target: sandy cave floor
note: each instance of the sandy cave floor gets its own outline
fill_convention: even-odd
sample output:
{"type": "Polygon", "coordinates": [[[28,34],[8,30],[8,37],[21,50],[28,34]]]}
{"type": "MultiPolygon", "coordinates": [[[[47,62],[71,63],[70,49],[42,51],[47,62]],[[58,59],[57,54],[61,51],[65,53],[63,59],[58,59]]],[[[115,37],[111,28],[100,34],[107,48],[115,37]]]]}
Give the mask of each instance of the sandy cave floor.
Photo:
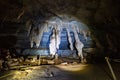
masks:
{"type": "MultiPolygon", "coordinates": [[[[105,64],[62,64],[60,65],[47,65],[35,66],[22,68],[21,70],[15,70],[5,71],[0,72],[0,80],[113,80],[111,74],[107,65],[105,64]]],[[[119,74],[120,73],[119,64],[114,64],[113,67],[114,65],[113,69],[114,69],[118,80],[120,79],[119,74]]]]}

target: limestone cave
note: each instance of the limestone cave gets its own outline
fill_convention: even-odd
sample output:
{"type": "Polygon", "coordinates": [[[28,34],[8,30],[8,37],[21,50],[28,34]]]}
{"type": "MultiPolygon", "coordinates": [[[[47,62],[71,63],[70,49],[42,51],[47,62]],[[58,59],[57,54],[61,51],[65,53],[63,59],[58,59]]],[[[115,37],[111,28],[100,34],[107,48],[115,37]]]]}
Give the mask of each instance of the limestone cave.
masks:
{"type": "Polygon", "coordinates": [[[120,44],[119,46],[120,38],[120,33],[119,35],[120,27],[120,0],[0,0],[0,80],[119,80],[120,78],[120,67],[119,69],[120,63],[120,44]]]}

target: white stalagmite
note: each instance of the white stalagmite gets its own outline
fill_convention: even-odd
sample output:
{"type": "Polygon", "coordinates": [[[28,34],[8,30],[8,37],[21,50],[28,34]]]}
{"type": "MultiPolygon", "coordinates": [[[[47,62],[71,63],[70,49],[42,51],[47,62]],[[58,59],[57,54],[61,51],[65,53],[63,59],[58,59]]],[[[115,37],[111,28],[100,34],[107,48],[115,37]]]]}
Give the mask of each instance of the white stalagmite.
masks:
{"type": "Polygon", "coordinates": [[[49,46],[50,52],[50,56],[51,54],[53,58],[57,50],[56,47],[55,34],[55,29],[53,29],[53,33],[51,37],[50,38],[50,42],[49,46]]]}
{"type": "Polygon", "coordinates": [[[84,45],[80,40],[78,36],[78,34],[75,28],[74,27],[73,33],[74,31],[75,41],[75,46],[78,52],[78,56],[82,58],[81,59],[82,61],[84,57],[83,56],[82,50],[84,46],[84,45]]]}
{"type": "Polygon", "coordinates": [[[68,40],[70,44],[70,49],[73,50],[74,49],[73,46],[72,40],[69,29],[67,29],[68,39],[68,40]]]}

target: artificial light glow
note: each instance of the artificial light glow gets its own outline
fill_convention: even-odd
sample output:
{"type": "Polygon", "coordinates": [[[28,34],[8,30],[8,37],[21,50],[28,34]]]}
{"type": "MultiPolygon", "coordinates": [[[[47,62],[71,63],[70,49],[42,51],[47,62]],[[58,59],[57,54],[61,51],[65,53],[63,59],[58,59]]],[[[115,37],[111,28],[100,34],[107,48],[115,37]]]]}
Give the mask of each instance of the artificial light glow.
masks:
{"type": "Polygon", "coordinates": [[[84,64],[73,64],[75,65],[70,64],[64,65],[60,64],[62,65],[57,65],[55,66],[63,70],[68,71],[77,71],[84,70],[87,66],[87,64],[82,65],[84,64]]]}

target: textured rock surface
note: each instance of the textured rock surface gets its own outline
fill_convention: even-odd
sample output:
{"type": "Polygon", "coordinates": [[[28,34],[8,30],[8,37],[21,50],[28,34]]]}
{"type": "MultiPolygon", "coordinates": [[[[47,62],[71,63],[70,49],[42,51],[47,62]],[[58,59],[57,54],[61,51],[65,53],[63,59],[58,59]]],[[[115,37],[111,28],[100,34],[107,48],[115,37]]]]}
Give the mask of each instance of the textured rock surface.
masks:
{"type": "Polygon", "coordinates": [[[119,33],[120,29],[120,16],[119,18],[120,10],[119,12],[120,4],[119,6],[120,1],[118,0],[75,0],[50,0],[52,1],[46,0],[16,0],[1,0],[0,3],[0,23],[1,21],[0,28],[0,47],[13,47],[17,42],[17,38],[21,40],[17,43],[25,45],[25,47],[23,48],[29,47],[30,42],[29,40],[27,31],[29,31],[29,28],[25,25],[28,24],[32,25],[35,27],[39,25],[41,23],[43,24],[44,22],[52,17],[56,16],[59,17],[59,14],[71,15],[71,16],[75,17],[79,20],[88,25],[92,32],[97,38],[101,45],[103,50],[107,50],[105,53],[109,53],[108,51],[108,49],[111,53],[118,53],[120,48],[118,43],[120,42],[120,37],[119,33]]]}

